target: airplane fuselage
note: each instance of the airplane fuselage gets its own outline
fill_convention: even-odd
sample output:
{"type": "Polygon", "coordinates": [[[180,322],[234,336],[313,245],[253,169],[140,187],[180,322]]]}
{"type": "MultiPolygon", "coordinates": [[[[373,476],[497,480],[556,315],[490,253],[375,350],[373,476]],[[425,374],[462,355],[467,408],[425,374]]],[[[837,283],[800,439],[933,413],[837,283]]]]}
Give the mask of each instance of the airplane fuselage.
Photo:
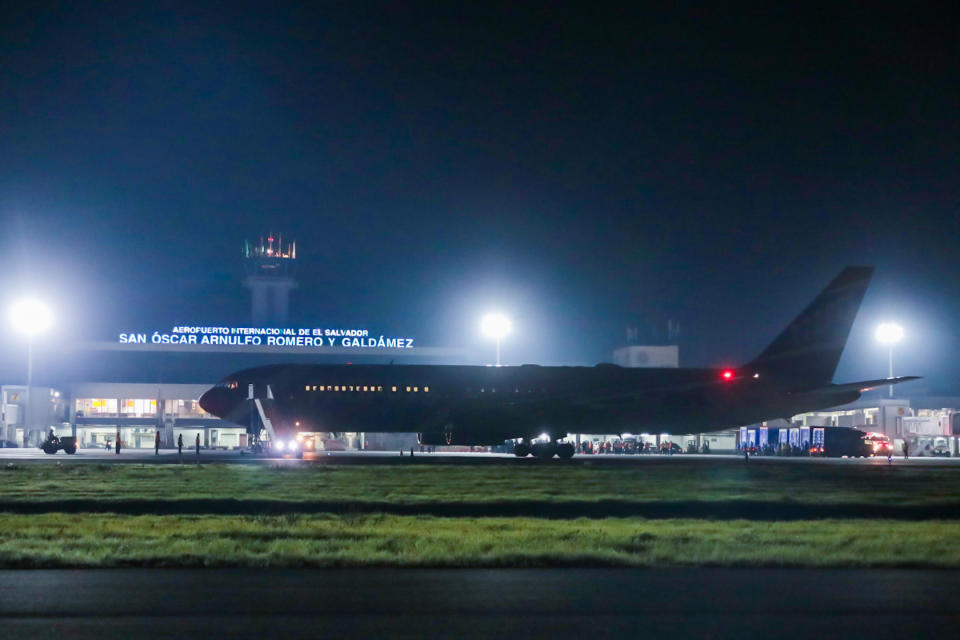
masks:
{"type": "Polygon", "coordinates": [[[359,431],[376,432],[418,432],[453,443],[496,444],[512,438],[533,438],[544,433],[556,439],[570,432],[619,434],[624,432],[667,431],[678,434],[717,430],[827,407],[856,399],[858,393],[806,395],[799,399],[751,371],[729,371],[730,379],[719,369],[631,369],[608,364],[591,367],[551,367],[531,365],[504,367],[432,365],[277,365],[246,370],[233,375],[205,396],[202,402],[210,411],[240,424],[249,424],[255,398],[259,400],[278,433],[359,431]]]}

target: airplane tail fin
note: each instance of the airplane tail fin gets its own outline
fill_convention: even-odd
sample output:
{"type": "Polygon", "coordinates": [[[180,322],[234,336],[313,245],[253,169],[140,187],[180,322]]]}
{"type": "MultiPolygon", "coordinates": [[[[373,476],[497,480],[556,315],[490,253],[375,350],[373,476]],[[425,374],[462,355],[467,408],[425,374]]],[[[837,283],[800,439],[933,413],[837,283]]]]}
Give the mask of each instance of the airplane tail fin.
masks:
{"type": "Polygon", "coordinates": [[[749,366],[753,369],[776,379],[807,387],[826,385],[831,382],[859,307],[873,272],[873,268],[851,266],[844,269],[814,300],[749,366]]]}

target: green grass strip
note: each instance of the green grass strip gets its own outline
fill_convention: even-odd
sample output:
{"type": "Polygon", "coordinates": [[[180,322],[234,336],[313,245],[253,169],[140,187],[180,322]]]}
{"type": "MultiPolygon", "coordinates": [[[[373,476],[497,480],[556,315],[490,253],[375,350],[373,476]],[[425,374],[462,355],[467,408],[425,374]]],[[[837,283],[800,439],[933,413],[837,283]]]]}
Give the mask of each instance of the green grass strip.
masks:
{"type": "Polygon", "coordinates": [[[611,464],[584,467],[558,464],[514,464],[490,466],[463,466],[418,464],[389,466],[285,465],[184,465],[12,464],[0,466],[0,501],[42,502],[74,499],[126,500],[230,499],[296,501],[337,501],[349,504],[372,502],[402,504],[525,501],[547,502],[622,501],[643,502],[760,500],[778,503],[919,506],[956,505],[960,495],[960,465],[910,467],[885,464],[785,464],[723,460],[687,461],[678,458],[665,463],[611,464]]]}
{"type": "Polygon", "coordinates": [[[222,516],[134,516],[49,513],[29,516],[0,514],[0,568],[149,566],[154,567],[319,567],[342,566],[461,567],[618,566],[631,567],[714,566],[863,567],[923,567],[960,568],[960,523],[952,521],[923,522],[826,520],[784,522],[680,520],[648,520],[629,518],[553,520],[530,518],[440,518],[425,516],[362,515],[222,516]]]}

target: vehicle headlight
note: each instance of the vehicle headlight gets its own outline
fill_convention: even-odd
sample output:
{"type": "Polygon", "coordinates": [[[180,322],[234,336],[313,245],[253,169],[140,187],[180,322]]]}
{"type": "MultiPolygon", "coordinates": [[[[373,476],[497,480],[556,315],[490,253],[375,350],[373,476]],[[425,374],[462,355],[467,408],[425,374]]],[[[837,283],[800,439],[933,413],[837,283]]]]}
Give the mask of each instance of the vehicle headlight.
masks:
{"type": "Polygon", "coordinates": [[[276,443],[276,447],[277,449],[282,451],[284,448],[284,442],[279,440],[276,443]]]}
{"type": "Polygon", "coordinates": [[[295,440],[291,440],[288,446],[290,450],[294,450],[298,448],[298,444],[295,440]]]}

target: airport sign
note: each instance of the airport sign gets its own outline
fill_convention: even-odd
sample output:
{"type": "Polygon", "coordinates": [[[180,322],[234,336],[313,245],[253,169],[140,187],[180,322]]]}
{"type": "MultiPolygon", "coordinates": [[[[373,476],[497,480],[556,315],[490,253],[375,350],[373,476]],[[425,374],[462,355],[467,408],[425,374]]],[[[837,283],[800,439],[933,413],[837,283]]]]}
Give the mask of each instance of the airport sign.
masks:
{"type": "Polygon", "coordinates": [[[356,349],[413,349],[414,339],[401,336],[375,335],[366,329],[344,328],[238,327],[177,325],[169,331],[137,332],[123,332],[118,335],[118,344],[188,345],[209,345],[245,347],[256,346],[325,349],[339,348],[356,349]]]}

